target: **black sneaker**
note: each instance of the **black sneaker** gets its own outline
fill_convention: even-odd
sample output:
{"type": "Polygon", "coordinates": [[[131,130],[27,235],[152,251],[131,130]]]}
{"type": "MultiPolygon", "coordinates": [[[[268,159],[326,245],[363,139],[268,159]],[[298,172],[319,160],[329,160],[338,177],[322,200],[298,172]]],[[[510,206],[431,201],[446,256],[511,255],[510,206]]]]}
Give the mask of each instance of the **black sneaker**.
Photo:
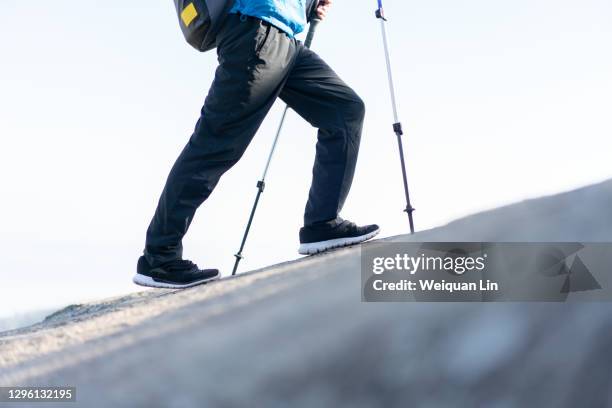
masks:
{"type": "Polygon", "coordinates": [[[175,289],[186,288],[202,284],[219,278],[219,271],[215,269],[200,270],[197,265],[190,261],[186,260],[177,260],[166,263],[159,267],[152,268],[144,256],[141,256],[138,261],[137,268],[137,274],[133,277],[133,282],[138,285],[157,288],[171,288],[175,289]]]}
{"type": "Polygon", "coordinates": [[[309,255],[319,253],[334,248],[349,246],[369,240],[378,234],[380,230],[378,225],[374,225],[358,226],[351,222],[339,218],[329,222],[317,224],[301,228],[300,233],[300,246],[298,252],[304,255],[309,255]]]}

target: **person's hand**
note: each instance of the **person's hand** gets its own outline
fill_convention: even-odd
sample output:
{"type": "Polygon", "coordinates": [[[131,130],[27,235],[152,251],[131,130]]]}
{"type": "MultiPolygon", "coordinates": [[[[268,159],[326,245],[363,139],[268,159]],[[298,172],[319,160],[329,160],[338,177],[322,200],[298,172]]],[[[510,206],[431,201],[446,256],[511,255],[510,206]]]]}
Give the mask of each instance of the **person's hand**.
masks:
{"type": "Polygon", "coordinates": [[[333,0],[320,0],[317,7],[316,12],[318,18],[322,20],[325,18],[332,4],[333,0]]]}

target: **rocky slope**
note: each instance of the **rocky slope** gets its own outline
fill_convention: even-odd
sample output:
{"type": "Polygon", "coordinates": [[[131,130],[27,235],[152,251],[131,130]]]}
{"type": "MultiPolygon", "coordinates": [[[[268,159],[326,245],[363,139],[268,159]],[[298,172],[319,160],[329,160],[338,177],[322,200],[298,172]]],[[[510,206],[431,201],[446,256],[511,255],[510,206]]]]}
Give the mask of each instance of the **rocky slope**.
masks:
{"type": "MultiPolygon", "coordinates": [[[[278,406],[307,407],[340,406],[363,407],[450,406],[539,407],[612,406],[612,303],[519,304],[361,303],[358,246],[285,263],[185,291],[149,291],[90,304],[70,306],[32,327],[0,334],[0,385],[76,385],[78,402],[67,406],[100,407],[197,407],[278,406]]],[[[477,240],[502,241],[612,241],[612,180],[567,193],[528,201],[467,217],[436,229],[388,240],[447,241],[477,240]]]]}

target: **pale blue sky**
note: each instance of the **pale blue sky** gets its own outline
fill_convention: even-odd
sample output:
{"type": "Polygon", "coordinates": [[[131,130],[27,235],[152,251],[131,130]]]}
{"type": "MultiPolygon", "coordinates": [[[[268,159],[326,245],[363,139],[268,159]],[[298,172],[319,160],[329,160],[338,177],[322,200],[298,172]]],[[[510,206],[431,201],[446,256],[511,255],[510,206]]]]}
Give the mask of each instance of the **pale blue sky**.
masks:
{"type": "MultiPolygon", "coordinates": [[[[215,53],[197,54],[182,39],[171,1],[84,2],[5,1],[0,4],[0,139],[2,284],[0,288],[0,315],[135,290],[130,280],[143,245],[145,231],[170,167],[190,135],[215,70],[215,53]]],[[[612,177],[610,161],[612,124],[612,3],[608,0],[427,1],[421,2],[386,0],[386,5],[400,113],[406,132],[405,147],[417,229],[431,228],[466,214],[531,197],[567,189],[612,177]]],[[[313,48],[366,100],[367,115],[356,179],[343,215],[358,222],[378,222],[386,236],[407,233],[396,141],[390,127],[392,121],[378,21],[372,16],[377,2],[337,0],[329,18],[321,25],[313,48]]],[[[298,237],[314,153],[315,131],[295,114],[290,114],[247,247],[242,271],[297,257],[298,237]]],[[[273,109],[241,162],[224,177],[209,201],[200,209],[185,243],[186,255],[201,265],[218,267],[229,273],[281,110],[280,104],[273,109]]]]}

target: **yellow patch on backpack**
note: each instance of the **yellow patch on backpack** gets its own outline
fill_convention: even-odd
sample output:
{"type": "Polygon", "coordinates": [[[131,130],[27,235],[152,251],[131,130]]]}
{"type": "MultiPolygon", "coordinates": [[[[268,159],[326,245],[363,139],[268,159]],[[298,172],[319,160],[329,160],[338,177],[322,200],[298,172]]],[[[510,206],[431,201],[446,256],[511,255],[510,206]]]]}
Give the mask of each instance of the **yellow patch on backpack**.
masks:
{"type": "Polygon", "coordinates": [[[198,15],[198,13],[193,3],[188,3],[190,4],[186,6],[181,13],[181,19],[187,28],[189,26],[198,15]]]}

